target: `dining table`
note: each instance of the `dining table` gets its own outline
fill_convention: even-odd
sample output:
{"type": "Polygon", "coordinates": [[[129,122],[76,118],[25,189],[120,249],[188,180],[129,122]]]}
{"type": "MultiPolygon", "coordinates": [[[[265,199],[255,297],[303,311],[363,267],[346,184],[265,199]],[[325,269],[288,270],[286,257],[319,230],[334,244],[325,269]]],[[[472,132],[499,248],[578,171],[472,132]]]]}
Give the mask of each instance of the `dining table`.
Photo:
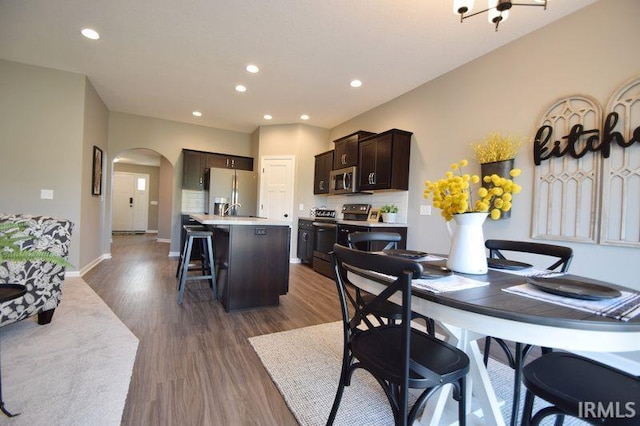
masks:
{"type": "MultiPolygon", "coordinates": [[[[541,291],[530,283],[537,280],[556,278],[598,287],[602,282],[570,274],[561,274],[529,268],[519,270],[489,269],[485,275],[471,275],[452,273],[444,274],[446,258],[424,254],[423,258],[413,256],[413,260],[423,264],[426,278],[413,280],[411,306],[413,311],[433,319],[447,331],[447,340],[466,353],[470,360],[467,401],[471,401],[471,394],[482,411],[481,424],[505,426],[505,420],[500,410],[500,404],[490,380],[478,342],[488,336],[537,346],[586,354],[610,354],[640,350],[640,316],[619,319],[617,310],[595,311],[582,307],[591,305],[581,297],[574,300],[579,308],[557,302],[572,299],[543,291],[541,297],[535,297],[541,291]]],[[[372,294],[381,293],[391,279],[372,272],[348,268],[347,278],[353,283],[372,294]]],[[[449,399],[449,391],[442,390],[437,398],[432,398],[427,409],[428,415],[422,417],[421,424],[440,425],[449,399]]],[[[608,283],[605,288],[615,289],[625,295],[638,295],[638,291],[608,283]]],[[[640,312],[640,301],[638,299],[634,314],[640,312]]],[[[467,410],[469,420],[473,409],[468,403],[467,410]]],[[[399,302],[401,295],[397,294],[390,299],[399,302]]]]}

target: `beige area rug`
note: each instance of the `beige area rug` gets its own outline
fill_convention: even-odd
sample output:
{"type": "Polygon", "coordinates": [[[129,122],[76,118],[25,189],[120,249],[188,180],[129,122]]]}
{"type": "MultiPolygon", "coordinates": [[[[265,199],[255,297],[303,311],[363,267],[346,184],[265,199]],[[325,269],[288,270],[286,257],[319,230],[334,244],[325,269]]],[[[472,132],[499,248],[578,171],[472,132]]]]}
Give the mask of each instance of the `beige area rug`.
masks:
{"type": "MultiPolygon", "coordinates": [[[[325,425],[335,396],[342,358],[342,333],[341,322],[335,322],[250,338],[250,342],[299,423],[304,426],[316,426],[325,425]]],[[[335,423],[337,425],[394,425],[392,414],[385,395],[375,380],[365,370],[355,370],[351,386],[346,387],[335,423]]],[[[499,400],[505,401],[501,408],[508,425],[512,396],[513,371],[503,364],[490,360],[489,374],[499,400]]],[[[586,423],[567,418],[564,425],[582,425],[586,423]]],[[[481,418],[468,419],[468,424],[484,424],[481,418]]],[[[536,400],[536,410],[542,406],[541,402],[536,400]]],[[[554,422],[542,422],[546,425],[554,422]]]]}
{"type": "Polygon", "coordinates": [[[80,278],[66,278],[64,284],[62,301],[56,310],[51,323],[40,327],[34,317],[0,328],[0,353],[2,365],[2,391],[6,407],[11,413],[22,413],[15,418],[8,418],[0,413],[0,425],[120,425],[138,345],[138,340],[89,286],[80,278]]]}

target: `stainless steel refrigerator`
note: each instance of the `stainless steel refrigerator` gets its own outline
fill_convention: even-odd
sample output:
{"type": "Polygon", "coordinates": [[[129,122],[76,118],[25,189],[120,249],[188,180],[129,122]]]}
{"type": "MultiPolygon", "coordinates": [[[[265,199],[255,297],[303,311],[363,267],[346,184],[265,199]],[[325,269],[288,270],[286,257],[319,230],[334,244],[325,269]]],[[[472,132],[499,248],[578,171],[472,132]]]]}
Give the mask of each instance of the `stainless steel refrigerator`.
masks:
{"type": "Polygon", "coordinates": [[[226,214],[237,216],[257,216],[257,193],[258,189],[257,174],[251,171],[231,169],[215,168],[211,168],[205,175],[205,192],[205,206],[207,214],[220,214],[220,210],[231,206],[229,210],[226,214]]]}

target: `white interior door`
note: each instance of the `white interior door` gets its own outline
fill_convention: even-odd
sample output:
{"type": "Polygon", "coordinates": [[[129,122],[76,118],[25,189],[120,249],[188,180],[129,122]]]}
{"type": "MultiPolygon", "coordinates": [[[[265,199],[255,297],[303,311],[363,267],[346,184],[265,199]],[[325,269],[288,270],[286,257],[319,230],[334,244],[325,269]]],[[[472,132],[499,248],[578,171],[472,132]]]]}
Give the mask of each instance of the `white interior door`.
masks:
{"type": "Polygon", "coordinates": [[[261,158],[260,197],[260,201],[259,216],[271,219],[283,220],[291,222],[293,210],[293,195],[294,167],[295,157],[289,156],[269,156],[261,158]]]}
{"type": "Polygon", "coordinates": [[[149,180],[149,174],[139,174],[123,172],[114,172],[113,187],[113,208],[112,231],[146,231],[148,226],[149,180]]]}

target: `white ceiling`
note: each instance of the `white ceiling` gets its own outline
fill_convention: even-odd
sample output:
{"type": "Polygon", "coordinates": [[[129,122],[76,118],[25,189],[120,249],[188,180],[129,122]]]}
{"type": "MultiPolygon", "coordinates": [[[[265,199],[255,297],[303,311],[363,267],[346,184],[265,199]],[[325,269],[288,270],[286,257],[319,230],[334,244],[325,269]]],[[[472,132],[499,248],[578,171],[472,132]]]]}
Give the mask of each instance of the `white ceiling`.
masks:
{"type": "MultiPolygon", "coordinates": [[[[303,122],[299,117],[303,113],[310,115],[309,125],[331,128],[509,42],[594,2],[596,0],[550,0],[546,12],[540,7],[513,7],[509,18],[496,34],[484,14],[470,18],[462,24],[452,10],[451,0],[103,0],[1,0],[0,5],[0,58],[84,74],[88,77],[110,110],[250,133],[261,125],[303,122]],[[100,32],[101,40],[91,41],[80,36],[80,29],[90,27],[100,32]],[[262,68],[259,74],[251,75],[243,69],[250,62],[262,68]],[[364,85],[358,89],[349,88],[348,82],[355,78],[362,80],[364,85]],[[242,95],[234,90],[236,84],[245,84],[249,90],[242,95]],[[196,119],[190,113],[197,108],[204,116],[196,119]],[[261,117],[267,113],[274,117],[269,123],[261,117]]],[[[483,0],[476,0],[476,10],[487,3],[483,0]]]]}

